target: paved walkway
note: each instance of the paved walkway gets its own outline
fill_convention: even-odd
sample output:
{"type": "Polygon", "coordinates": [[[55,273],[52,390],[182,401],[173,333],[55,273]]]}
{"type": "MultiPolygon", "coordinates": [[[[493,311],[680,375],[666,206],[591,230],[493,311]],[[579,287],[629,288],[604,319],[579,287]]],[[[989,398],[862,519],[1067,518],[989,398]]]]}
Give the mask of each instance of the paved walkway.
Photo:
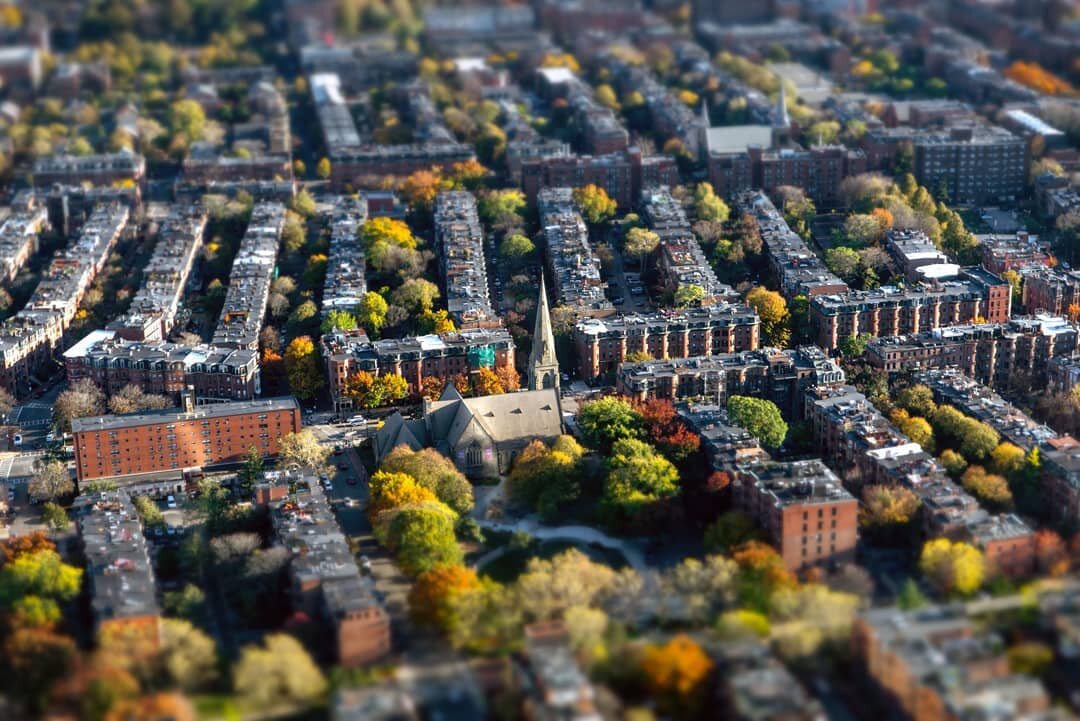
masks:
{"type": "MultiPolygon", "coordinates": [[[[512,532],[523,531],[536,538],[543,540],[565,540],[597,545],[621,552],[630,567],[639,572],[646,570],[647,566],[641,549],[633,542],[612,537],[594,528],[583,526],[543,526],[534,516],[517,520],[497,521],[477,519],[478,524],[485,529],[512,532]]],[[[494,551],[480,558],[476,565],[490,561],[494,551]]]]}

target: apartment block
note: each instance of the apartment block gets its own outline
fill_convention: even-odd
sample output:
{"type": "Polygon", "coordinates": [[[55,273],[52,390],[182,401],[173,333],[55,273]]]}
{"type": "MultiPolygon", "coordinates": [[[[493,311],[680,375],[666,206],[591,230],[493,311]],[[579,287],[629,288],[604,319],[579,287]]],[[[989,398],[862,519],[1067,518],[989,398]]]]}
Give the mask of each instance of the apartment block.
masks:
{"type": "Polygon", "coordinates": [[[884,700],[895,705],[905,718],[915,721],[954,721],[972,718],[1044,721],[1062,717],[1051,710],[1049,696],[1037,677],[1011,673],[1005,652],[1006,644],[1003,638],[967,617],[961,604],[947,606],[931,606],[908,612],[891,606],[863,611],[855,619],[852,634],[852,646],[857,668],[874,683],[884,700]]]}
{"type": "Polygon", "coordinates": [[[864,357],[871,366],[892,373],[915,370],[956,367],[980,383],[1003,390],[1023,380],[1037,388],[1045,386],[1054,361],[1060,357],[1072,355],[1078,348],[1078,329],[1063,317],[1039,314],[1034,316],[1017,316],[1004,323],[972,324],[935,329],[912,335],[879,337],[870,341],[864,357]]]}
{"type": "Polygon", "coordinates": [[[547,265],[554,282],[556,303],[575,309],[580,315],[595,316],[609,315],[614,312],[614,307],[607,297],[608,286],[602,275],[600,260],[590,244],[586,225],[574,202],[571,188],[544,188],[538,194],[538,211],[546,248],[547,265]]]}
{"type": "Polygon", "coordinates": [[[950,203],[984,204],[1012,200],[1024,193],[1027,179],[1027,169],[1030,162],[1028,144],[1024,139],[996,126],[952,127],[942,133],[920,133],[914,137],[912,144],[914,155],[913,165],[915,177],[920,184],[932,189],[946,188],[950,203]]]}
{"type": "Polygon", "coordinates": [[[232,266],[223,309],[213,336],[212,345],[222,348],[258,349],[258,340],[266,310],[280,240],[286,217],[285,206],[274,201],[255,205],[232,266]]]}
{"type": "Polygon", "coordinates": [[[723,405],[708,403],[688,403],[682,402],[676,406],[678,415],[687,425],[689,429],[700,436],[701,444],[712,469],[733,472],[736,465],[769,459],[769,454],[762,449],[757,439],[745,429],[731,421],[723,405]]]}
{"type": "Polygon", "coordinates": [[[760,320],[754,310],[744,304],[720,303],[684,311],[640,315],[636,314],[599,319],[582,319],[575,325],[574,340],[577,353],[579,378],[590,379],[613,372],[633,353],[646,353],[657,359],[680,358],[756,350],[760,342],[760,320]]]}
{"type": "Polygon", "coordinates": [[[694,285],[704,289],[706,296],[702,303],[706,305],[723,300],[735,300],[738,296],[729,285],[719,282],[694,233],[682,207],[671,195],[667,187],[647,190],[642,199],[642,213],[648,228],[660,237],[658,252],[658,270],[660,278],[665,287],[673,292],[682,287],[694,285]]]}
{"type": "Polygon", "coordinates": [[[434,214],[435,246],[444,282],[447,309],[459,326],[464,328],[488,326],[500,322],[490,303],[484,252],[484,239],[474,196],[466,191],[440,192],[436,197],[434,214]]]}
{"type": "Polygon", "coordinates": [[[133,298],[125,316],[108,325],[126,339],[140,341],[158,341],[166,339],[176,324],[186,285],[197,255],[202,246],[208,213],[202,206],[184,206],[176,205],[160,226],[154,251],[143,273],[143,283],[133,298]]]}
{"type": "Polygon", "coordinates": [[[595,706],[595,690],[575,659],[570,644],[568,631],[563,621],[547,621],[526,626],[524,630],[525,637],[524,664],[519,667],[518,686],[526,692],[525,716],[539,721],[600,721],[603,717],[595,706]]]}
{"type": "Polygon", "coordinates": [[[1046,507],[1054,518],[1072,526],[1080,522],[1080,443],[1066,443],[1052,444],[1050,449],[1041,451],[1040,456],[1043,466],[1042,488],[1046,507]]]}
{"type": "Polygon", "coordinates": [[[1068,315],[1071,306],[1080,306],[1080,271],[1036,266],[1023,267],[1019,272],[1023,280],[1023,305],[1030,312],[1044,311],[1056,315],[1068,315]]]}
{"type": "Polygon", "coordinates": [[[55,184],[66,185],[80,185],[87,183],[97,186],[107,186],[131,183],[143,189],[146,178],[146,164],[143,156],[127,152],[83,156],[65,155],[53,155],[40,158],[35,161],[33,167],[33,183],[36,188],[48,188],[55,184]]]}
{"type": "Polygon", "coordinates": [[[737,466],[733,492],[734,504],[756,520],[780,554],[788,570],[797,571],[815,565],[838,565],[854,561],[858,519],[858,500],[844,489],[838,477],[819,459],[782,463],[770,461],[737,466]]]}
{"type": "Polygon", "coordinates": [[[126,340],[114,330],[100,330],[92,332],[63,353],[63,360],[68,382],[74,383],[85,378],[92,380],[109,396],[128,385],[134,385],[149,393],[165,395],[178,402],[184,390],[191,387],[198,402],[216,402],[232,400],[251,400],[261,392],[259,357],[257,351],[240,348],[221,348],[205,345],[191,347],[164,341],[143,342],[126,340]]]}
{"type": "Polygon", "coordinates": [[[1040,242],[1038,237],[1030,235],[1027,231],[1019,231],[1014,234],[992,234],[978,235],[981,263],[988,271],[999,275],[1009,270],[1017,270],[1030,266],[1051,266],[1053,261],[1048,245],[1040,242]]]}
{"type": "Polygon", "coordinates": [[[0,280],[7,284],[13,283],[17,275],[29,259],[37,252],[39,235],[48,225],[47,214],[44,206],[36,206],[14,212],[6,218],[0,226],[0,280]]]}
{"type": "Polygon", "coordinates": [[[810,300],[811,321],[817,332],[817,344],[827,349],[835,349],[843,339],[868,332],[873,337],[918,333],[947,326],[978,322],[1005,323],[1011,315],[1011,286],[1005,281],[977,267],[961,269],[957,278],[919,286],[886,286],[870,291],[848,291],[844,293],[813,296],[810,300]]]}
{"type": "Polygon", "coordinates": [[[72,505],[86,562],[86,583],[97,638],[137,638],[155,648],[160,644],[161,609],[158,603],[153,566],[141,523],[127,491],[123,489],[80,495],[72,505]]]}
{"type": "Polygon", "coordinates": [[[0,324],[0,384],[18,399],[31,391],[33,374],[51,358],[54,351],[62,346],[64,334],[73,319],[86,292],[107,261],[112,250],[127,226],[129,209],[120,205],[104,205],[97,208],[81,229],[80,235],[65,248],[56,253],[24,308],[0,324]]]}
{"type": "Polygon", "coordinates": [[[742,194],[737,199],[737,206],[742,213],[751,215],[756,221],[761,234],[770,269],[784,295],[790,298],[800,294],[810,297],[826,294],[846,293],[849,286],[827,269],[823,262],[790,227],[765,193],[755,191],[742,194]]]}
{"type": "Polygon", "coordinates": [[[368,214],[367,200],[363,197],[340,196],[335,202],[330,221],[330,242],[321,310],[323,316],[334,310],[351,311],[358,305],[367,291],[366,276],[366,262],[362,245],[358,239],[358,232],[365,222],[368,214]]]}
{"type": "Polygon", "coordinates": [[[605,155],[586,155],[525,160],[522,164],[522,188],[530,203],[535,203],[541,187],[565,187],[576,188],[591,184],[601,187],[615,200],[620,208],[631,208],[643,189],[655,187],[672,186],[679,184],[679,173],[674,159],[668,156],[643,156],[637,148],[631,148],[627,152],[605,155]]]}
{"type": "Polygon", "coordinates": [[[645,401],[656,398],[673,400],[704,399],[723,405],[731,395],[753,396],[771,400],[790,418],[801,417],[805,389],[814,386],[843,384],[845,376],[839,365],[816,346],[803,346],[793,350],[766,348],[753,351],[621,364],[617,372],[616,384],[619,393],[645,401]]]}
{"type": "Polygon", "coordinates": [[[821,207],[834,207],[839,201],[837,190],[845,178],[867,171],[867,158],[863,150],[846,148],[839,145],[815,145],[808,148],[794,147],[764,147],[749,136],[738,150],[712,150],[708,156],[708,178],[718,193],[727,197],[755,188],[770,192],[785,184],[802,188],[821,207]]]}
{"type": "Polygon", "coordinates": [[[291,156],[289,152],[265,152],[255,153],[248,156],[237,156],[221,154],[216,147],[195,148],[184,160],[182,166],[182,183],[196,186],[203,186],[215,183],[242,181],[281,181],[293,179],[291,156]]]}
{"type": "MultiPolygon", "coordinates": [[[[306,491],[273,503],[270,516],[276,537],[292,555],[289,567],[290,586],[293,608],[321,622],[325,643],[319,644],[333,663],[348,667],[366,665],[385,659],[391,651],[390,617],[376,596],[372,579],[361,575],[347,538],[341,529],[322,489],[313,477],[303,478],[280,478],[303,487],[306,491]]],[[[272,471],[266,475],[282,476],[292,472],[272,471]]]]}
{"type": "Polygon", "coordinates": [[[1071,391],[1073,387],[1080,383],[1080,355],[1073,353],[1068,355],[1059,355],[1048,360],[1046,371],[1047,380],[1046,386],[1047,392],[1060,393],[1066,393],[1071,391]]]}
{"type": "Polygon", "coordinates": [[[468,329],[453,333],[371,341],[362,330],[327,334],[321,340],[321,351],[327,365],[330,394],[336,409],[349,409],[354,404],[345,391],[347,380],[361,370],[373,374],[393,373],[408,379],[412,393],[418,392],[424,377],[435,377],[445,383],[462,374],[468,376],[486,367],[495,369],[515,367],[515,345],[508,331],[497,329],[468,329]]]}
{"type": "Polygon", "coordinates": [[[719,659],[719,697],[724,719],[732,721],[826,721],[828,717],[820,701],[809,693],[799,681],[764,643],[743,641],[736,643],[723,643],[709,649],[710,655],[719,659]]]}
{"type": "Polygon", "coordinates": [[[219,403],[196,406],[192,395],[185,395],[183,408],[75,419],[72,423],[78,478],[80,482],[97,478],[115,478],[162,472],[181,472],[185,470],[240,463],[252,446],[266,456],[277,455],[279,441],[283,436],[301,430],[300,407],[295,398],[289,397],[219,403]]]}

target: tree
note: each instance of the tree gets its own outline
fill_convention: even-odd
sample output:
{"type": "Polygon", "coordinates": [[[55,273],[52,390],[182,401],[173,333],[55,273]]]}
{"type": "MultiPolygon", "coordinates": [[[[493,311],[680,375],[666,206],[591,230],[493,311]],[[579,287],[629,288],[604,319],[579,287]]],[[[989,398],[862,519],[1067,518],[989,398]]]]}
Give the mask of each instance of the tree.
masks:
{"type": "Polygon", "coordinates": [[[642,228],[632,228],[626,233],[624,247],[625,252],[637,259],[639,265],[643,267],[645,257],[654,252],[659,245],[660,241],[659,235],[652,231],[642,228]]]}
{"type": "Polygon", "coordinates": [[[15,399],[6,388],[0,388],[0,422],[3,422],[4,417],[15,407],[15,399]]]}
{"type": "Polygon", "coordinates": [[[807,128],[804,134],[810,141],[814,145],[829,145],[835,143],[839,135],[841,128],[840,123],[836,121],[825,120],[814,123],[807,128]]]}
{"type": "Polygon", "coordinates": [[[1007,441],[999,444],[990,454],[990,465],[994,472],[1011,479],[1023,470],[1026,460],[1026,455],[1022,449],[1007,441]]]}
{"type": "Polygon", "coordinates": [[[0,608],[10,612],[28,597],[37,597],[41,604],[50,608],[49,615],[59,619],[59,604],[69,602],[79,594],[83,570],[63,563],[58,553],[53,550],[40,550],[35,552],[22,554],[0,568],[0,608]]]}
{"type": "Polygon", "coordinates": [[[679,634],[663,645],[654,644],[647,646],[642,658],[641,666],[646,685],[652,697],[657,699],[659,707],[663,713],[687,717],[692,717],[699,712],[705,700],[708,680],[713,671],[714,664],[698,644],[685,634],[679,634]]]}
{"type": "Polygon", "coordinates": [[[362,298],[355,312],[357,323],[362,327],[373,337],[377,338],[379,333],[386,323],[387,319],[388,305],[385,299],[377,293],[369,290],[362,298]]]}
{"type": "Polygon", "coordinates": [[[753,610],[764,612],[769,610],[774,595],[779,591],[796,587],[798,582],[785,566],[783,560],[773,547],[758,541],[749,541],[734,550],[731,555],[731,560],[737,564],[738,570],[737,580],[738,596],[741,604],[753,610]]]}
{"type": "Polygon", "coordinates": [[[246,646],[233,670],[234,689],[239,698],[250,708],[265,709],[290,707],[295,704],[307,705],[320,699],[328,688],[324,677],[303,647],[294,637],[284,634],[271,634],[266,637],[262,646],[246,646]]]}
{"type": "Polygon", "coordinates": [[[868,333],[863,333],[859,334],[853,334],[843,339],[840,343],[838,349],[844,358],[852,359],[862,357],[865,352],[867,347],[873,336],[868,333]]]}
{"type": "Polygon", "coordinates": [[[377,269],[384,269],[392,249],[416,250],[419,242],[413,235],[407,224],[400,220],[384,217],[377,217],[367,220],[360,230],[360,239],[365,249],[369,262],[377,269]]]}
{"type": "Polygon", "coordinates": [[[860,265],[860,257],[858,252],[849,247],[839,246],[827,250],[825,256],[825,262],[829,270],[846,282],[851,283],[857,278],[860,265]]]}
{"type": "Polygon", "coordinates": [[[679,475],[675,466],[645,442],[632,438],[626,438],[614,442],[608,463],[609,471],[605,484],[602,502],[602,509],[609,519],[616,522],[635,519],[643,511],[656,502],[673,498],[679,494],[679,475]]]}
{"type": "Polygon", "coordinates": [[[205,130],[206,120],[205,114],[199,103],[191,99],[182,99],[173,102],[169,109],[168,118],[168,125],[174,138],[179,137],[184,140],[186,146],[201,139],[205,130]]]}
{"type": "Polygon", "coordinates": [[[473,494],[472,485],[451,461],[436,450],[429,448],[414,451],[403,445],[395,448],[385,456],[380,466],[380,470],[393,473],[403,473],[411,477],[421,486],[433,492],[438,499],[460,515],[466,515],[473,509],[473,494]]]}
{"type": "Polygon", "coordinates": [[[161,675],[167,678],[179,688],[189,692],[205,689],[215,681],[218,675],[216,646],[213,640],[206,634],[193,626],[189,621],[170,618],[164,618],[161,627],[161,648],[157,660],[161,670],[161,675]]]}
{"type": "Polygon", "coordinates": [[[300,330],[314,330],[318,313],[318,309],[313,301],[307,300],[296,307],[289,316],[287,320],[287,324],[291,330],[295,331],[300,330]]]}
{"type": "Polygon", "coordinates": [[[786,301],[779,293],[766,289],[762,285],[752,289],[746,296],[746,301],[757,313],[761,320],[762,331],[768,344],[778,347],[786,347],[790,341],[790,316],[786,301]]]}
{"type": "Polygon", "coordinates": [[[441,378],[434,376],[422,376],[418,395],[422,398],[433,401],[438,400],[442,393],[445,386],[444,382],[441,378]]]}
{"type": "Polygon", "coordinates": [[[729,219],[730,209],[720,197],[716,195],[711,183],[703,182],[696,185],[694,190],[695,214],[699,220],[723,223],[729,219]]]}
{"type": "Polygon", "coordinates": [[[59,497],[71,495],[75,493],[75,485],[67,466],[65,462],[53,459],[47,460],[43,458],[35,461],[34,472],[28,486],[29,495],[33,498],[48,501],[53,501],[59,497]]]}
{"type": "Polygon", "coordinates": [[[950,449],[946,449],[941,454],[938,460],[950,475],[956,477],[960,476],[967,466],[967,461],[958,453],[950,449]]]}
{"type": "Polygon", "coordinates": [[[741,511],[736,510],[721,514],[715,521],[706,528],[703,539],[706,551],[712,553],[724,553],[751,540],[760,540],[760,530],[752,517],[741,511]]]}
{"type": "Polygon", "coordinates": [[[287,434],[279,440],[278,465],[288,468],[300,468],[314,473],[327,465],[331,451],[329,447],[322,445],[310,429],[304,429],[300,431],[287,434]]]}
{"type": "Polygon", "coordinates": [[[42,519],[45,524],[54,531],[58,532],[65,531],[70,525],[70,520],[65,509],[56,503],[48,502],[44,504],[42,511],[42,519]]]}
{"type": "Polygon", "coordinates": [[[520,216],[527,206],[525,195],[519,190],[507,189],[505,190],[493,190],[481,193],[478,199],[478,214],[484,223],[493,224],[499,216],[513,215],[520,216]]]}
{"type": "Polygon", "coordinates": [[[391,373],[375,376],[365,371],[359,371],[347,379],[344,392],[361,407],[366,409],[377,408],[395,404],[408,396],[409,389],[408,382],[402,377],[391,373]]]}
{"type": "Polygon", "coordinates": [[[532,241],[523,234],[512,234],[505,238],[499,246],[499,257],[506,261],[512,269],[518,269],[524,266],[534,255],[536,248],[532,241]]]}
{"type": "Polygon", "coordinates": [[[767,448],[780,448],[787,434],[788,427],[775,403],[769,400],[744,396],[734,395],[729,397],[727,404],[727,411],[732,422],[748,431],[767,448]]]}
{"type": "Polygon", "coordinates": [[[932,417],[937,408],[933,398],[933,392],[928,386],[917,384],[902,389],[896,396],[896,405],[908,411],[911,415],[926,418],[932,417]]]}
{"type": "Polygon", "coordinates": [[[453,600],[458,594],[479,589],[480,583],[475,571],[458,565],[435,568],[420,575],[416,580],[408,596],[408,604],[411,617],[420,624],[437,629],[449,635],[455,628],[457,620],[453,610],[453,600]]]}
{"type": "Polygon", "coordinates": [[[0,542],[0,567],[24,555],[33,554],[39,551],[55,551],[56,546],[44,531],[35,531],[27,534],[13,535],[0,542]]]}
{"type": "Polygon", "coordinates": [[[868,214],[853,214],[846,219],[844,225],[844,235],[848,244],[857,248],[865,247],[881,239],[884,233],[880,220],[875,216],[868,214]]]}
{"type": "Polygon", "coordinates": [[[262,475],[264,465],[263,456],[257,447],[253,444],[249,448],[244,458],[242,465],[237,474],[240,482],[240,486],[246,495],[252,492],[254,485],[262,475]]]}
{"type": "Polygon", "coordinates": [[[919,444],[928,453],[934,453],[934,443],[933,432],[930,424],[924,418],[918,417],[911,417],[899,424],[900,431],[914,442],[919,444]]]}
{"type": "Polygon", "coordinates": [[[3,642],[0,665],[4,668],[6,678],[18,682],[5,684],[11,694],[21,701],[31,712],[32,717],[44,711],[48,700],[47,694],[57,681],[67,677],[78,656],[76,645],[72,639],[45,628],[22,628],[15,629],[3,642]]]}
{"type": "Polygon", "coordinates": [[[577,465],[584,451],[570,436],[562,436],[557,442],[563,450],[547,447],[541,440],[534,440],[518,456],[506,482],[506,492],[512,501],[535,509],[545,518],[553,517],[560,509],[580,496],[580,483],[577,477],[577,465]]]}
{"type": "Polygon", "coordinates": [[[293,198],[289,202],[289,209],[304,219],[310,218],[315,215],[317,209],[315,201],[306,188],[301,188],[293,198]]]}
{"type": "Polygon", "coordinates": [[[447,506],[437,501],[401,507],[396,512],[389,524],[386,536],[386,543],[396,554],[398,564],[406,574],[415,576],[442,565],[460,565],[464,557],[454,535],[454,526],[458,516],[447,506]]]}
{"type": "Polygon", "coordinates": [[[903,486],[868,485],[863,488],[859,515],[860,525],[869,529],[878,530],[901,526],[911,523],[915,518],[921,504],[920,500],[914,492],[903,486]]]}
{"type": "Polygon", "coordinates": [[[368,512],[373,517],[377,517],[381,512],[412,504],[419,504],[438,501],[434,493],[416,482],[412,477],[404,473],[381,471],[377,471],[370,479],[370,500],[368,506],[368,512]]]}
{"type": "Polygon", "coordinates": [[[290,388],[297,397],[305,400],[313,397],[324,384],[324,379],[319,364],[318,353],[310,336],[300,336],[292,340],[287,347],[284,358],[286,373],[290,388]]]}
{"type": "Polygon", "coordinates": [[[521,389],[521,376],[513,366],[505,365],[496,368],[494,372],[499,385],[503,390],[503,392],[512,392],[521,389]]]}
{"type": "Polygon", "coordinates": [[[326,180],[330,177],[332,169],[330,161],[326,156],[319,159],[316,165],[316,176],[322,180],[326,180]]]}
{"type": "Polygon", "coordinates": [[[157,526],[164,526],[165,518],[157,504],[150,500],[149,496],[145,495],[136,495],[132,502],[135,507],[135,511],[138,515],[138,519],[143,522],[143,526],[150,528],[157,526]]]}
{"type": "Polygon", "coordinates": [[[348,332],[354,330],[357,326],[357,320],[352,314],[347,311],[334,309],[330,311],[322,322],[320,330],[325,334],[340,331],[348,332]]]}
{"type": "Polygon", "coordinates": [[[606,565],[592,561],[587,555],[576,549],[568,549],[549,560],[541,558],[530,559],[523,574],[518,578],[514,589],[519,599],[520,608],[527,622],[544,621],[561,617],[569,608],[595,606],[611,591],[617,576],[616,572],[606,565]]]}
{"type": "Polygon", "coordinates": [[[196,715],[191,703],[184,695],[178,693],[160,692],[121,701],[110,710],[104,721],[196,721],[196,715]]]}
{"type": "Polygon", "coordinates": [[[144,392],[141,387],[133,384],[127,384],[109,398],[108,407],[110,412],[119,414],[132,413],[147,410],[154,410],[167,408],[172,406],[172,400],[166,396],[158,394],[149,394],[144,392]]]}
{"type": "Polygon", "coordinates": [[[640,437],[642,432],[642,416],[628,401],[614,396],[609,396],[584,404],[578,412],[578,424],[587,443],[603,452],[608,449],[616,442],[623,439],[640,437]]]}
{"type": "Polygon", "coordinates": [[[961,475],[961,482],[964,488],[987,506],[999,510],[1007,510],[1013,506],[1013,498],[1006,479],[999,475],[987,473],[983,467],[978,465],[972,465],[961,475]]]}
{"type": "Polygon", "coordinates": [[[972,545],[962,542],[954,542],[946,538],[937,538],[925,543],[920,555],[919,568],[929,583],[939,592],[945,595],[957,594],[963,596],[970,595],[981,587],[985,573],[985,566],[981,552],[972,545]]]}
{"type": "Polygon", "coordinates": [[[605,189],[594,184],[590,184],[573,190],[573,199],[580,209],[583,216],[587,223],[595,226],[602,225],[614,217],[617,207],[616,201],[609,196],[605,189]]]}
{"type": "Polygon", "coordinates": [[[493,395],[498,395],[506,393],[497,375],[491,368],[483,367],[477,373],[474,378],[473,384],[474,394],[479,397],[493,395]]]}
{"type": "Polygon", "coordinates": [[[54,405],[54,413],[57,426],[64,431],[70,431],[70,423],[72,419],[77,418],[102,415],[105,411],[105,397],[100,388],[91,379],[82,379],[71,386],[59,395],[54,405]]]}

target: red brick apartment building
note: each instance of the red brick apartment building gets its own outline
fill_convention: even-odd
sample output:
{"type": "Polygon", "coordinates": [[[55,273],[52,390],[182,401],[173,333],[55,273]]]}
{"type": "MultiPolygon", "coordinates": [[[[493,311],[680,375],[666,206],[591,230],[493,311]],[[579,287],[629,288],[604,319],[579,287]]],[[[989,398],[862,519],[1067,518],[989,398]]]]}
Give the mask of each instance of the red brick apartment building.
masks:
{"type": "Polygon", "coordinates": [[[574,339],[578,360],[578,375],[584,379],[595,378],[615,370],[631,353],[644,352],[656,359],[682,358],[757,350],[760,342],[760,320],[753,309],[743,304],[720,303],[677,313],[663,313],[582,320],[575,326],[574,339]]]}
{"type": "Polygon", "coordinates": [[[854,560],[858,519],[858,500],[844,489],[839,478],[818,459],[786,463],[767,462],[738,466],[733,488],[736,505],[753,517],[765,529],[771,543],[776,547],[788,569],[794,571],[818,564],[829,563],[846,563],[854,560]]]}
{"type": "Polygon", "coordinates": [[[193,395],[186,395],[184,409],[169,409],[132,414],[79,418],[72,421],[78,478],[80,482],[91,479],[197,468],[239,462],[253,445],[265,455],[277,455],[281,436],[301,430],[300,406],[294,397],[285,397],[194,406],[193,395]]]}

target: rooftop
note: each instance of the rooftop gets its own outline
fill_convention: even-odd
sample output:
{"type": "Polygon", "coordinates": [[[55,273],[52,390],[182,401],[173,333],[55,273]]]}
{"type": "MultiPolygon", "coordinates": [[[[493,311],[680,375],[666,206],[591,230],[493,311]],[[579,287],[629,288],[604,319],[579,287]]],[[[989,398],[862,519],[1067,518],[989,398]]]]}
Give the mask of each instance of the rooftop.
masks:
{"type": "Polygon", "coordinates": [[[72,420],[72,433],[108,430],[188,420],[222,418],[248,414],[278,411],[299,411],[300,405],[293,396],[243,401],[233,401],[225,403],[214,403],[197,406],[194,412],[186,413],[175,408],[144,411],[136,413],[77,418],[72,420]]]}

